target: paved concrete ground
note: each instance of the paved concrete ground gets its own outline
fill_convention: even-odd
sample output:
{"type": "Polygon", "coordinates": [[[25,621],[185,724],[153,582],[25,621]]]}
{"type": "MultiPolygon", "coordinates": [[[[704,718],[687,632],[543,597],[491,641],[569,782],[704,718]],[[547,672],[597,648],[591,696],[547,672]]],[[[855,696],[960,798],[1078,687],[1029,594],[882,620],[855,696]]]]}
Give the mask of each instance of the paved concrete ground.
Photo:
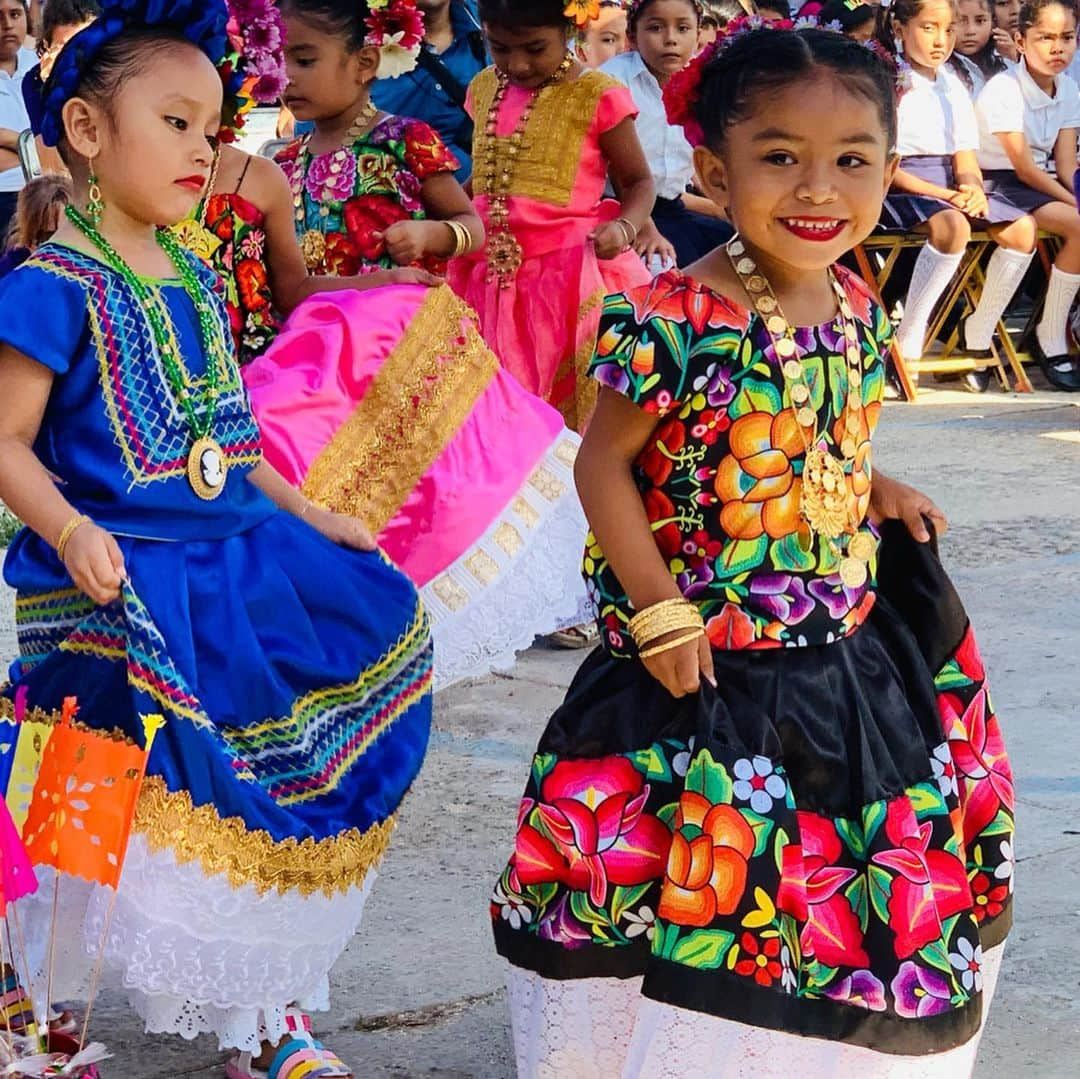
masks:
{"type": "MultiPolygon", "coordinates": [[[[1080,1075],[1080,727],[1076,705],[1080,664],[1080,411],[1058,394],[1031,399],[992,394],[983,399],[935,395],[931,403],[887,408],[881,427],[877,460],[882,469],[921,485],[947,509],[954,523],[943,552],[976,622],[1017,773],[1019,801],[1017,919],[977,1075],[1062,1078],[1080,1075]]],[[[516,807],[532,745],[581,657],[534,648],[509,676],[453,688],[438,700],[432,754],[403,811],[400,828],[370,904],[363,931],[335,970],[335,1009],[320,1028],[362,1079],[417,1077],[502,1079],[513,1075],[506,1007],[487,926],[487,892],[510,846],[516,807]]],[[[108,993],[98,1012],[100,1030],[118,1056],[105,1075],[118,1079],[219,1075],[221,1056],[207,1040],[145,1039],[118,995],[108,993]]],[[[13,652],[9,619],[0,623],[0,657],[13,652]]]]}

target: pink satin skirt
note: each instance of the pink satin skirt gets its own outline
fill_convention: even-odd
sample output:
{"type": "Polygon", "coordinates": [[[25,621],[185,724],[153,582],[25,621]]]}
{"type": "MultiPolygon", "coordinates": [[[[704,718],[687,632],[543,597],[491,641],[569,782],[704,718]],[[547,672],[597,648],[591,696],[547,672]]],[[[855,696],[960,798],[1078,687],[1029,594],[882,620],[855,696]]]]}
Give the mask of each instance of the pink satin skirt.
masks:
{"type": "Polygon", "coordinates": [[[472,311],[447,287],[400,285],[359,292],[341,291],[313,296],[295,311],[270,349],[243,370],[268,462],[318,504],[360,517],[377,535],[381,547],[421,588],[435,629],[437,685],[511,663],[514,650],[528,645],[534,636],[568,624],[582,613],[584,589],[578,569],[586,528],[571,476],[579,440],[565,428],[561,415],[505,373],[481,337],[472,311]]]}

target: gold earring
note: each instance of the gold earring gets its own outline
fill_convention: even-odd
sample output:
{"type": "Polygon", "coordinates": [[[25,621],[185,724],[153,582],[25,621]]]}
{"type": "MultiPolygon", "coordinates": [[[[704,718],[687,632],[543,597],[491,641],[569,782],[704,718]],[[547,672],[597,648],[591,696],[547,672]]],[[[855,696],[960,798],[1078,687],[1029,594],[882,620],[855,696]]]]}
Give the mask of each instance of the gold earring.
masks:
{"type": "Polygon", "coordinates": [[[87,216],[93,225],[99,226],[105,206],[97,176],[91,163],[88,179],[88,191],[87,216]]]}

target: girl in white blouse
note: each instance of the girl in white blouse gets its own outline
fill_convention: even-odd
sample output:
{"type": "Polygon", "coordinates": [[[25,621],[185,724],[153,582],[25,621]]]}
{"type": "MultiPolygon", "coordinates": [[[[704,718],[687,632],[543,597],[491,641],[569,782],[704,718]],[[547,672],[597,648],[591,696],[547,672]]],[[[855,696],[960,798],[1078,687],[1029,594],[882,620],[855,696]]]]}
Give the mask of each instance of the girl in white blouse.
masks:
{"type": "MultiPolygon", "coordinates": [[[[978,307],[962,326],[962,347],[976,359],[989,359],[993,333],[1003,311],[1025,275],[1035,249],[1037,231],[1033,218],[1007,198],[986,192],[976,156],[980,141],[974,106],[966,88],[946,63],[956,43],[956,0],[899,0],[890,7],[893,44],[911,67],[911,88],[901,97],[898,113],[899,169],[882,212],[885,228],[924,233],[928,239],[914,266],[896,341],[905,359],[921,358],[930,316],[957,269],[971,236],[971,222],[990,233],[999,245],[988,266],[987,279],[978,307]]],[[[965,379],[971,389],[982,391],[989,385],[989,374],[984,370],[965,379]]]]}
{"type": "Polygon", "coordinates": [[[1080,286],[1080,219],[1073,187],[1078,164],[1077,138],[1080,127],[1080,88],[1064,73],[1076,53],[1076,18],[1072,6],[1060,0],[1031,0],[1022,7],[1016,39],[1021,56],[1019,65],[991,79],[978,97],[980,136],[978,161],[984,173],[987,190],[998,193],[1032,214],[1040,228],[1061,237],[1065,241],[1055,260],[1033,346],[1043,372],[1056,389],[1080,391],[1080,371],[1070,354],[1066,328],[1069,312],[1080,286]]]}

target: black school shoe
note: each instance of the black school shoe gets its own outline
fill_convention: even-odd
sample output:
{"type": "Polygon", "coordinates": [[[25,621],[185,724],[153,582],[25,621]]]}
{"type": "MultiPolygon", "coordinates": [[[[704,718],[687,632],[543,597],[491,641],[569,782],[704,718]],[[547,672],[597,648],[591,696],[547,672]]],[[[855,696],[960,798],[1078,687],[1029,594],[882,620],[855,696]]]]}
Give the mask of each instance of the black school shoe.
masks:
{"type": "Polygon", "coordinates": [[[1080,392],[1080,372],[1073,357],[1066,353],[1059,355],[1047,357],[1035,333],[1030,338],[1030,348],[1048,382],[1056,389],[1065,392],[1080,392]]]}
{"type": "MultiPolygon", "coordinates": [[[[991,383],[992,375],[990,369],[984,368],[964,373],[960,380],[969,392],[981,394],[987,392],[991,383]]],[[[970,348],[967,344],[966,335],[966,319],[959,326],[959,338],[956,352],[974,360],[993,360],[993,353],[991,348],[979,349],[970,348]]]]}

